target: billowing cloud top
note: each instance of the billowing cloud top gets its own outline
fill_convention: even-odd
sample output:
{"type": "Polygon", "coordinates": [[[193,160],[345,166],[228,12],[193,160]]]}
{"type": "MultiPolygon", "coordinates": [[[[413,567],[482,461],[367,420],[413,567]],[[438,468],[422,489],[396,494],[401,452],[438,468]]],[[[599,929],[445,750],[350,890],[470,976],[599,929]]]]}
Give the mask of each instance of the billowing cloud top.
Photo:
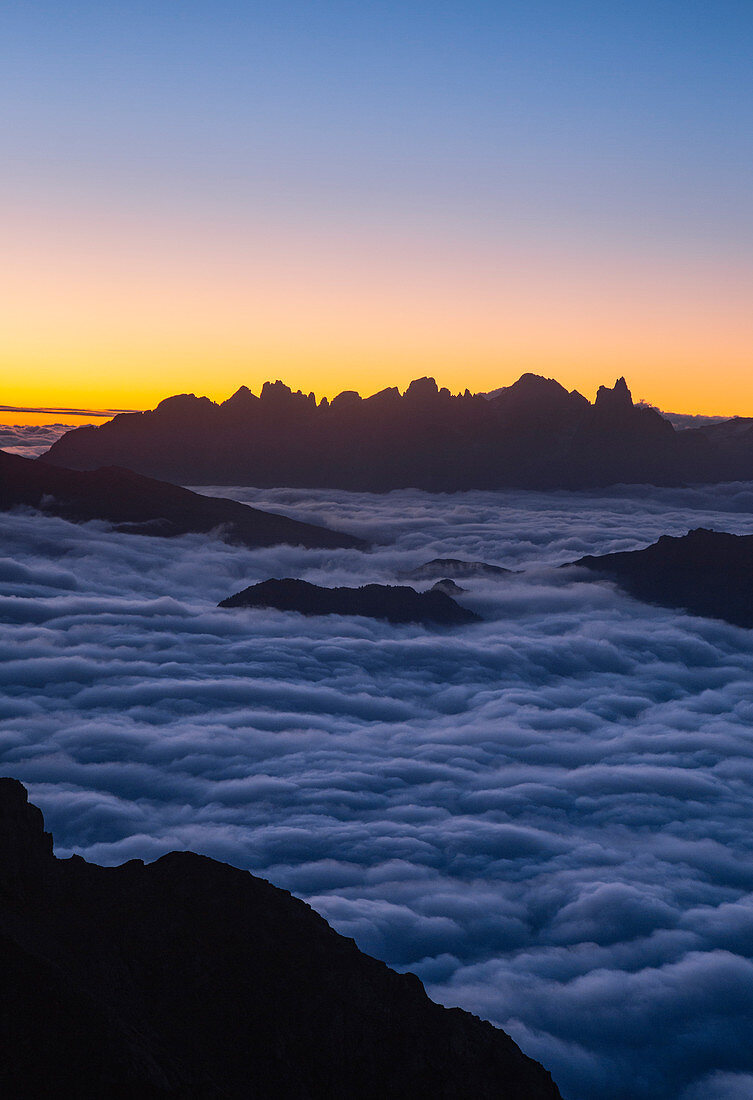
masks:
{"type": "Polygon", "coordinates": [[[638,604],[606,584],[582,583],[551,567],[584,554],[635,548],[696,525],[750,533],[753,486],[735,485],[711,490],[632,490],[611,494],[473,493],[444,497],[402,491],[385,495],[243,490],[238,498],[306,520],[343,525],[377,542],[374,551],[241,550],[207,538],[139,539],[24,513],[6,515],[0,569],[1,770],[26,782],[64,856],[74,851],[110,864],[187,847],[246,867],[306,898],[340,930],[393,965],[417,971],[435,998],[490,1017],[547,1066],[569,1100],[736,1100],[753,1095],[753,897],[750,828],[753,632],[638,604]],[[384,582],[431,558],[455,556],[530,569],[523,575],[467,581],[461,601],[484,615],[481,625],[439,631],[351,618],[308,619],[275,611],[222,612],[214,605],[230,592],[270,576],[299,576],[322,584],[384,582]]]}
{"type": "Polygon", "coordinates": [[[36,457],[46,452],[52,444],[66,432],[79,425],[60,423],[39,425],[17,424],[0,424],[0,449],[27,457],[36,457]]]}

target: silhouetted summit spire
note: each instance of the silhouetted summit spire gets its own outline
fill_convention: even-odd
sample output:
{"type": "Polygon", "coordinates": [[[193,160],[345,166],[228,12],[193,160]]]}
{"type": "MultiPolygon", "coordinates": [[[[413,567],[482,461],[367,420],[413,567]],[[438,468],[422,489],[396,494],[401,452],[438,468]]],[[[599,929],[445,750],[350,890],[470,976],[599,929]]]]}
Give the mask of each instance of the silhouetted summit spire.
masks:
{"type": "Polygon", "coordinates": [[[405,392],[404,397],[408,400],[422,403],[436,399],[439,393],[436,381],[433,377],[422,377],[411,382],[405,392]]]}
{"type": "Polygon", "coordinates": [[[274,401],[281,402],[292,396],[292,390],[284,383],[279,379],[274,382],[267,381],[263,384],[260,396],[261,401],[274,401]]]}
{"type": "Polygon", "coordinates": [[[620,377],[616,381],[613,388],[602,386],[598,387],[595,403],[595,408],[606,411],[621,411],[633,408],[632,396],[624,377],[620,377]]]}

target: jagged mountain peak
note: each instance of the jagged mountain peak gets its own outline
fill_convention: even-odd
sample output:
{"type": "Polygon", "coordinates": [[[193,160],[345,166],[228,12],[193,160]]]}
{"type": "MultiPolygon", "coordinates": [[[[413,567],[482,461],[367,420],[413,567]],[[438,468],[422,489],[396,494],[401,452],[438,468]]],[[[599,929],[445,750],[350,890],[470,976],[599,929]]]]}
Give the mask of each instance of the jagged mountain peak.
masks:
{"type": "Polygon", "coordinates": [[[220,407],[224,409],[234,409],[243,410],[258,403],[259,399],[246,385],[241,385],[234,394],[223,402],[220,407]]]}
{"type": "Polygon", "coordinates": [[[594,407],[609,411],[620,411],[633,408],[632,394],[627,385],[625,378],[621,376],[615,382],[612,388],[603,385],[598,388],[594,407]]]}
{"type": "Polygon", "coordinates": [[[262,401],[274,400],[280,398],[286,398],[292,396],[292,389],[279,379],[273,382],[267,381],[263,384],[260,396],[262,401]]]}
{"type": "Polygon", "coordinates": [[[437,384],[433,377],[425,376],[414,380],[408,385],[403,398],[414,401],[421,401],[432,400],[437,397],[439,392],[437,384]]]}

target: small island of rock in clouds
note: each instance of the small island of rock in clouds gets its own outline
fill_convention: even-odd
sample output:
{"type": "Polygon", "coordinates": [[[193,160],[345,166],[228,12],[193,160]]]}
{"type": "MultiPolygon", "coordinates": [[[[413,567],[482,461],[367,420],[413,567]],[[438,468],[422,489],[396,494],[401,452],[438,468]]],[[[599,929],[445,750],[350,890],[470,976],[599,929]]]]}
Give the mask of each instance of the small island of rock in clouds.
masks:
{"type": "Polygon", "coordinates": [[[293,578],[269,580],[250,586],[220,602],[221,608],[274,608],[309,615],[354,615],[385,620],[394,623],[419,623],[450,626],[479,621],[477,615],[459,605],[445,592],[435,586],[429,592],[419,592],[408,586],[365,585],[358,588],[326,588],[293,578]]]}

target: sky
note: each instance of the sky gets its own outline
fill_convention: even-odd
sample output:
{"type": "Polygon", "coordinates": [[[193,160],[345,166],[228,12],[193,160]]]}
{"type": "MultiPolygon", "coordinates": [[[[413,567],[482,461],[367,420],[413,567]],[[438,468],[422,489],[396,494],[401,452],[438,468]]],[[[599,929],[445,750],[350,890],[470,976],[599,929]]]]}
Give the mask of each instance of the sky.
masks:
{"type": "Polygon", "coordinates": [[[753,415],[753,129],[753,9],[747,0],[511,0],[507,2],[229,2],[10,2],[0,9],[0,232],[4,243],[0,281],[0,400],[8,406],[99,409],[151,407],[167,394],[186,391],[223,399],[244,383],[256,392],[268,377],[323,396],[353,387],[366,394],[428,373],[452,389],[491,390],[533,369],[593,397],[596,387],[624,373],[635,395],[674,412],[753,415]]]}
{"type": "Polygon", "coordinates": [[[753,635],[751,631],[634,601],[609,584],[552,567],[589,554],[631,549],[696,526],[753,533],[752,489],[748,483],[690,489],[624,488],[616,492],[423,494],[412,490],[377,495],[289,490],[228,490],[251,504],[351,531],[373,540],[370,553],[278,547],[251,550],[202,536],[151,539],[19,510],[4,516],[0,579],[0,773],[20,778],[43,813],[60,858],[75,853],[107,865],[187,848],[246,868],[305,899],[365,951],[421,978],[433,998],[491,1019],[550,1070],[565,1100],[747,1100],[753,1095],[753,873],[750,809],[753,781],[753,635]],[[218,600],[269,576],[296,576],[322,584],[395,583],[401,573],[439,555],[485,560],[526,572],[463,582],[458,601],[482,614],[483,622],[450,630],[394,625],[361,618],[217,608],[218,600]]]}

